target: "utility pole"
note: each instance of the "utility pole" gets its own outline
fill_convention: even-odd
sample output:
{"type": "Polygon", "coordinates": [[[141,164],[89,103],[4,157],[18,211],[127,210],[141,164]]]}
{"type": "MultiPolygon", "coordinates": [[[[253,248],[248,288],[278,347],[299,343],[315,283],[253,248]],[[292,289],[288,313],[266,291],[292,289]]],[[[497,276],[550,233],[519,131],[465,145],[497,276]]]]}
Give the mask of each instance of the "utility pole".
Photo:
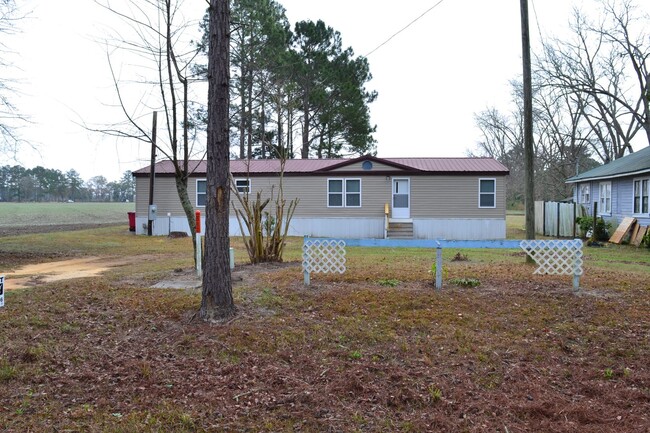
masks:
{"type": "Polygon", "coordinates": [[[524,155],[525,165],[524,169],[525,173],[525,217],[526,239],[535,239],[534,189],[534,159],[533,136],[532,105],[532,82],[528,12],[528,0],[520,0],[521,16],[522,42],[523,82],[524,122],[524,155]]]}
{"type": "Polygon", "coordinates": [[[157,116],[157,112],[155,110],[153,113],[152,131],[151,148],[151,157],[149,191],[149,201],[148,216],[147,235],[152,237],[153,223],[149,216],[151,212],[150,210],[152,205],[154,204],[154,193],[155,171],[156,147],[157,116]]]}

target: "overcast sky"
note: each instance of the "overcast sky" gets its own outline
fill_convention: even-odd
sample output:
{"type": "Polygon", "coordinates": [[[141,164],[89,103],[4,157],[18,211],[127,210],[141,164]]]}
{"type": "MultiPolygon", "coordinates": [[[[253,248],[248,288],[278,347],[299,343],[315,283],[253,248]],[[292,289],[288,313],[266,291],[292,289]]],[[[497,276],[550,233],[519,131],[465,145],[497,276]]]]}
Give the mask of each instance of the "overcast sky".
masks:
{"type": "MultiPolygon", "coordinates": [[[[474,124],[473,114],[494,105],[506,108],[510,97],[509,81],[521,74],[521,43],[519,1],[451,0],[406,0],[399,2],[383,0],[282,0],[291,25],[300,20],[321,20],[341,33],[344,46],[351,46],[357,55],[367,55],[373,77],[366,87],[378,91],[379,97],[371,106],[372,122],[377,125],[377,148],[379,157],[429,156],[434,157],[462,156],[475,147],[480,135],[474,124]],[[379,45],[433,6],[428,13],[374,52],[379,45]]],[[[108,68],[105,46],[98,42],[106,37],[109,29],[120,29],[112,18],[91,0],[26,0],[24,8],[32,11],[30,19],[21,22],[22,34],[12,40],[16,50],[15,65],[20,68],[21,92],[17,105],[33,124],[22,130],[22,138],[34,144],[38,151],[26,149],[19,156],[19,162],[28,167],[39,165],[64,171],[74,167],[84,179],[100,174],[114,181],[124,172],[148,165],[149,147],[134,140],[117,140],[86,131],[79,123],[95,124],[120,118],[108,68]]],[[[559,34],[568,22],[573,2],[566,0],[529,0],[532,44],[539,45],[540,35],[559,34]]],[[[185,0],[184,13],[187,20],[200,20],[206,5],[205,0],[185,0]]],[[[130,64],[119,65],[119,71],[129,70],[130,64]]],[[[584,0],[585,8],[594,3],[590,0],[584,0]]],[[[111,4],[119,5],[123,0],[112,0],[111,4]]]]}

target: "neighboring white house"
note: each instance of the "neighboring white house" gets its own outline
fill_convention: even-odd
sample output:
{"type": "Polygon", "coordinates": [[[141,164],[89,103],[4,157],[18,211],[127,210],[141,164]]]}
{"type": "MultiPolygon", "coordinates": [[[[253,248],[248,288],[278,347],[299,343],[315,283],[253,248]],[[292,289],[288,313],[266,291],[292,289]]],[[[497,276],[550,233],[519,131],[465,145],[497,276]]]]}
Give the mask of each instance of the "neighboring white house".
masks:
{"type": "MultiPolygon", "coordinates": [[[[507,168],[492,158],[382,158],[365,156],[355,159],[305,159],[287,160],[284,169],[284,196],[288,200],[296,197],[300,200],[290,226],[289,235],[303,236],[358,238],[385,238],[386,219],[391,223],[388,237],[410,237],[418,239],[504,239],[506,235],[505,208],[505,176],[509,173],[507,168]]],[[[154,223],[154,234],[165,235],[172,231],[190,231],[176,192],[173,167],[169,160],[156,163],[155,176],[154,202],[157,206],[157,218],[154,223]]],[[[279,184],[280,160],[232,160],[229,166],[239,192],[256,194],[259,190],[266,194],[279,184]]],[[[134,172],[136,183],[136,233],[145,234],[148,215],[150,166],[134,172]]],[[[189,195],[196,209],[203,211],[206,203],[206,166],[204,162],[193,161],[191,165],[193,173],[188,185],[189,195]]],[[[240,235],[236,218],[231,210],[230,235],[240,235]]]]}

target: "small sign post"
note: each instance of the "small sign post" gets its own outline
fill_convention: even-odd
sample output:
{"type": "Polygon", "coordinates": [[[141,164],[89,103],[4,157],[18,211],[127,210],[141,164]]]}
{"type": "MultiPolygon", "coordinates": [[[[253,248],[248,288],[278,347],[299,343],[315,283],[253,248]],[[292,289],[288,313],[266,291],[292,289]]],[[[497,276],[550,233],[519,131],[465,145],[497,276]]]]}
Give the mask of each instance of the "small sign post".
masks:
{"type": "Polygon", "coordinates": [[[5,277],[4,275],[0,275],[0,307],[4,307],[4,281],[5,277]]]}

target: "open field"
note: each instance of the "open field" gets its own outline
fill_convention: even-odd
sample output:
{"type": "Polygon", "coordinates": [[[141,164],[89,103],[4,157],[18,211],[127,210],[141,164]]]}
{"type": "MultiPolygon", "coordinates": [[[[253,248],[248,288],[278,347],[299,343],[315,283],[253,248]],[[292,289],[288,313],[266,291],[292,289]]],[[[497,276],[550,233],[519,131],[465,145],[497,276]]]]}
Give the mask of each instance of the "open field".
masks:
{"type": "Polygon", "coordinates": [[[31,233],[75,229],[86,227],[96,227],[109,224],[123,224],[128,227],[127,212],[134,211],[135,203],[15,203],[1,202],[0,207],[0,236],[16,234],[31,233]]]}
{"type": "Polygon", "coordinates": [[[243,266],[243,244],[233,239],[238,261],[235,297],[239,316],[224,326],[207,325],[192,319],[201,299],[198,290],[150,289],[155,282],[188,273],[192,262],[190,240],[133,236],[120,226],[0,238],[0,270],[40,261],[90,256],[118,259],[123,263],[99,277],[60,281],[6,293],[6,305],[0,312],[0,431],[169,432],[303,431],[444,432],[647,432],[650,425],[650,250],[624,246],[585,249],[585,272],[580,293],[572,293],[570,277],[535,276],[519,250],[444,251],[447,278],[442,291],[433,291],[429,270],[435,254],[424,249],[348,249],[348,272],[342,275],[313,275],[311,288],[303,287],[299,262],[302,239],[292,238],[287,245],[286,266],[243,266]],[[472,288],[451,284],[450,279],[476,278],[482,285],[472,288]],[[452,261],[460,251],[468,261],[452,261]]]}

